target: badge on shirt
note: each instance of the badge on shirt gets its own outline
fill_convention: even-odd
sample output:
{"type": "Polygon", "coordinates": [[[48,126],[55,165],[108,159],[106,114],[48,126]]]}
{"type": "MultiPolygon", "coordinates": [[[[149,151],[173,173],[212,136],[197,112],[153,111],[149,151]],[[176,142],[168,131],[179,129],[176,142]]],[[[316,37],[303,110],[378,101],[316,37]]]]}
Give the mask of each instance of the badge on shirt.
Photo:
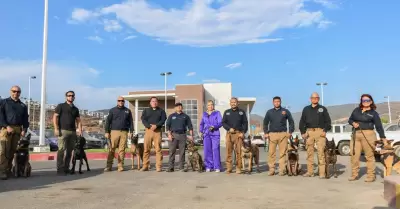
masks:
{"type": "Polygon", "coordinates": [[[286,115],[286,111],[282,111],[282,115],[286,115]]]}
{"type": "Polygon", "coordinates": [[[239,115],[243,115],[243,111],[242,113],[240,110],[239,115]]]}
{"type": "Polygon", "coordinates": [[[370,114],[366,114],[367,116],[372,117],[374,116],[370,114]]]}
{"type": "Polygon", "coordinates": [[[319,108],[318,111],[319,112],[323,113],[322,112],[324,111],[323,108],[319,108]]]}
{"type": "Polygon", "coordinates": [[[227,112],[226,115],[230,115],[230,112],[227,112]]]}
{"type": "Polygon", "coordinates": [[[130,112],[127,110],[124,112],[128,114],[130,112]]]}
{"type": "Polygon", "coordinates": [[[176,116],[173,116],[172,119],[176,119],[176,116]]]}

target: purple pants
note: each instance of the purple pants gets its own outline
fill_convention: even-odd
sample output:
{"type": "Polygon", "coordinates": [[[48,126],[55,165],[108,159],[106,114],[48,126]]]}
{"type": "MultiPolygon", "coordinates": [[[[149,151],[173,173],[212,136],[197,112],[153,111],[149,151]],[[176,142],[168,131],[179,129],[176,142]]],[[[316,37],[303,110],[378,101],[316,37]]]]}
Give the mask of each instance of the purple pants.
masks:
{"type": "Polygon", "coordinates": [[[203,139],[204,153],[205,168],[208,169],[217,169],[221,170],[220,153],[220,136],[216,135],[211,135],[205,134],[203,139]]]}

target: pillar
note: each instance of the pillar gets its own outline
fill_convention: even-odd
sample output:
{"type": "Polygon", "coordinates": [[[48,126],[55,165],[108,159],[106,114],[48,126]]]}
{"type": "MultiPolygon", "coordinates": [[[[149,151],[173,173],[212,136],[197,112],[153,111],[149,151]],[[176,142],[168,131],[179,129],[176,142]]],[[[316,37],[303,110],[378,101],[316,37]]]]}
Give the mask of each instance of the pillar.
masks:
{"type": "Polygon", "coordinates": [[[251,132],[251,124],[250,109],[250,104],[247,104],[247,111],[248,125],[248,133],[250,136],[251,132]]]}
{"type": "Polygon", "coordinates": [[[133,128],[135,128],[135,132],[137,133],[139,132],[138,127],[138,116],[139,118],[138,113],[139,115],[138,111],[139,113],[138,109],[139,103],[138,99],[135,99],[135,116],[134,123],[135,127],[133,128]]]}

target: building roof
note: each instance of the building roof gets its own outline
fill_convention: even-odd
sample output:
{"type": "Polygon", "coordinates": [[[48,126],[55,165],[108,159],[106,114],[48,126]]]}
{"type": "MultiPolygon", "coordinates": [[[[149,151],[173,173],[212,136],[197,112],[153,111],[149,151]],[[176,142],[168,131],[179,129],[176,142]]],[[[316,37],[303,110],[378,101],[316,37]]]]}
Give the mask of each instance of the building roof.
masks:
{"type": "MultiPolygon", "coordinates": [[[[165,93],[152,93],[150,94],[138,94],[126,95],[122,96],[125,100],[130,101],[136,101],[134,100],[138,99],[138,101],[146,101],[150,100],[151,97],[156,97],[160,100],[165,100],[165,93]]],[[[175,93],[167,93],[167,100],[176,98],[175,97],[175,93]]]]}

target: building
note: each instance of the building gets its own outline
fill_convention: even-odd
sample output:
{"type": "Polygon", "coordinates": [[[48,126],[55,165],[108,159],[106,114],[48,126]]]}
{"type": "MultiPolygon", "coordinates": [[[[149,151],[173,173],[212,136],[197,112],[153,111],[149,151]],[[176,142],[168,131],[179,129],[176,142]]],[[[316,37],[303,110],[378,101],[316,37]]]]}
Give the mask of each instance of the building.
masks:
{"type": "MultiPolygon", "coordinates": [[[[180,101],[183,105],[183,111],[191,117],[195,133],[197,133],[203,112],[206,110],[206,104],[208,100],[213,100],[215,103],[215,109],[220,111],[222,115],[225,110],[230,108],[229,100],[232,96],[232,83],[208,83],[206,84],[188,84],[176,85],[175,89],[171,90],[167,90],[166,95],[164,90],[154,91],[141,91],[129,92],[128,95],[123,96],[125,100],[129,101],[129,107],[133,113],[135,128],[138,132],[143,132],[145,129],[140,119],[143,109],[149,107],[149,99],[154,96],[158,98],[159,102],[159,106],[165,109],[165,102],[167,105],[167,116],[174,112],[174,104],[180,101]],[[165,101],[165,97],[167,97],[166,102],[165,101]]],[[[239,107],[247,112],[249,130],[250,132],[250,120],[251,122],[250,114],[257,98],[249,97],[238,97],[239,103],[239,107]]],[[[221,127],[221,141],[225,141],[225,137],[226,131],[221,127]]]]}

